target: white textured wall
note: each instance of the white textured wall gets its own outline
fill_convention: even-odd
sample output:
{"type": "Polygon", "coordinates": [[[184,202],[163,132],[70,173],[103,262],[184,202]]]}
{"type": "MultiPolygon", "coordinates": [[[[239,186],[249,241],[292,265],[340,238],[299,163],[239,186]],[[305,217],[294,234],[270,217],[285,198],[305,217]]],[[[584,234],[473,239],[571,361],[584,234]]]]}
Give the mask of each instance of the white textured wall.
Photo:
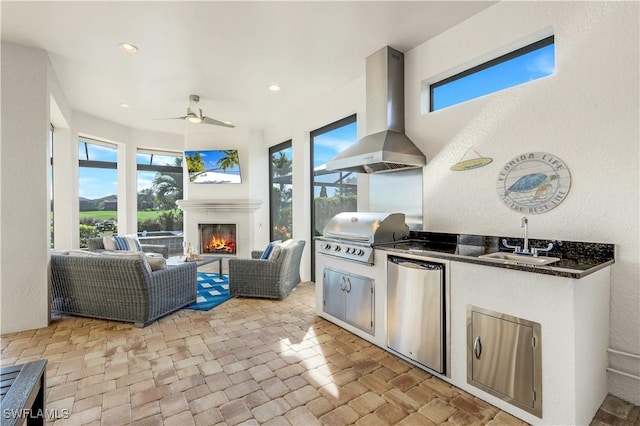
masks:
{"type": "MultiPolygon", "coordinates": [[[[530,237],[616,243],[616,262],[611,271],[610,347],[640,355],[639,194],[639,39],[637,2],[501,2],[406,54],[406,132],[427,155],[428,164],[424,170],[424,229],[435,231],[520,236],[520,215],[508,209],[497,196],[495,183],[500,169],[512,158],[521,153],[539,151],[555,154],[567,164],[572,176],[572,189],[563,203],[546,214],[529,216],[530,237]],[[420,81],[440,75],[463,64],[471,64],[520,40],[550,31],[555,34],[556,70],[554,75],[429,114],[421,114],[420,81]],[[494,160],[490,165],[472,171],[452,172],[448,167],[459,161],[469,147],[494,160]]],[[[610,392],[630,401],[640,404],[640,383],[609,373],[610,392]]],[[[638,375],[638,360],[627,359],[629,372],[638,375]]]]}
{"type": "MultiPolygon", "coordinates": [[[[310,219],[311,215],[310,168],[310,132],[356,113],[359,138],[364,136],[365,122],[364,112],[365,96],[365,83],[363,75],[362,77],[319,99],[315,99],[294,111],[280,122],[266,128],[263,134],[264,145],[260,149],[262,159],[257,155],[256,160],[268,166],[269,157],[267,148],[292,139],[293,162],[293,238],[307,241],[301,265],[301,279],[308,280],[311,276],[311,252],[315,247],[310,239],[311,227],[310,219]]],[[[366,210],[368,203],[368,180],[365,175],[359,175],[358,180],[358,200],[359,210],[366,210]]],[[[269,199],[268,186],[268,168],[263,171],[264,183],[258,183],[267,189],[262,198],[264,205],[268,206],[269,199]]],[[[268,208],[262,210],[262,215],[258,220],[269,223],[268,208]]],[[[261,233],[265,246],[269,236],[268,229],[261,233]]]]}
{"type": "Polygon", "coordinates": [[[49,231],[47,186],[49,101],[47,78],[48,55],[42,50],[25,48],[9,43],[1,43],[1,137],[2,151],[0,172],[1,178],[0,196],[2,209],[0,215],[0,248],[2,255],[0,259],[0,334],[47,326],[49,317],[47,272],[49,231]]]}

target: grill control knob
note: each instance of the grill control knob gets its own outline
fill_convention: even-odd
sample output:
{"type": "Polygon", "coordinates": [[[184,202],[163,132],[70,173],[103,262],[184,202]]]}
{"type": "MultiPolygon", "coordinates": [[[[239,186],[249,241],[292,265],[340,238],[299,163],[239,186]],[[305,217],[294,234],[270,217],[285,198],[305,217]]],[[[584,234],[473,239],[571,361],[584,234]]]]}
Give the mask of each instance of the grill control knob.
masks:
{"type": "Polygon", "coordinates": [[[330,246],[332,245],[328,243],[324,245],[324,249],[326,250],[330,250],[332,246],[330,246]]]}
{"type": "Polygon", "coordinates": [[[339,246],[337,246],[333,249],[337,252],[339,252],[341,249],[341,247],[339,246]]]}
{"type": "Polygon", "coordinates": [[[360,249],[358,249],[356,254],[360,256],[364,255],[364,250],[360,249]]]}

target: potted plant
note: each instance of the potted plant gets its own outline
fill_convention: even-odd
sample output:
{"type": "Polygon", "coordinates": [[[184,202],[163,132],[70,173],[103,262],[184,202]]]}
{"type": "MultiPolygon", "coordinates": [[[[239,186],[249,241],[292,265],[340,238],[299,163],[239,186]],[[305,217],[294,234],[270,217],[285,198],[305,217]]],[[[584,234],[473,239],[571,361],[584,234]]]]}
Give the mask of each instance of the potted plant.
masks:
{"type": "Polygon", "coordinates": [[[117,223],[113,220],[108,220],[96,223],[95,227],[99,237],[107,236],[111,236],[117,232],[117,223]]]}

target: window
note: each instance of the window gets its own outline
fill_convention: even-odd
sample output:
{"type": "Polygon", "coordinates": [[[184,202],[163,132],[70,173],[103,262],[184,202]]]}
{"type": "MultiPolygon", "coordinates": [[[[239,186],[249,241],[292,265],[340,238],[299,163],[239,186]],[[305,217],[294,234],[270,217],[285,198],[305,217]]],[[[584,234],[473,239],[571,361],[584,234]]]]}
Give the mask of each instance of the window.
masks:
{"type": "Polygon", "coordinates": [[[100,229],[117,231],[117,161],[117,149],[114,145],[82,138],[78,143],[79,171],[79,197],[80,211],[79,215],[80,227],[80,247],[86,247],[88,238],[97,236],[100,229]]]}
{"type": "MultiPolygon", "coordinates": [[[[357,174],[350,172],[335,172],[326,170],[326,162],[357,141],[357,135],[356,114],[311,132],[311,163],[313,167],[311,179],[311,191],[313,195],[311,210],[311,241],[316,236],[322,235],[323,230],[329,219],[341,212],[357,210],[357,174]]],[[[314,279],[315,251],[311,249],[312,263],[312,279],[314,279]]]]}
{"type": "Polygon", "coordinates": [[[49,136],[49,171],[49,193],[50,201],[49,205],[50,225],[50,248],[54,248],[54,207],[53,202],[54,198],[53,187],[54,172],[53,167],[53,143],[54,129],[53,125],[50,125],[49,136]]]}
{"type": "Polygon", "coordinates": [[[554,35],[546,38],[455,75],[430,85],[430,106],[429,111],[435,111],[498,91],[521,84],[553,74],[555,70],[555,54],[554,35]]]}
{"type": "Polygon", "coordinates": [[[149,150],[137,150],[137,228],[139,232],[170,231],[183,231],[183,216],[175,201],[183,199],[183,159],[182,154],[149,150]]]}
{"type": "Polygon", "coordinates": [[[286,240],[292,237],[292,157],[292,141],[290,140],[269,148],[270,164],[270,240],[286,240]]]}

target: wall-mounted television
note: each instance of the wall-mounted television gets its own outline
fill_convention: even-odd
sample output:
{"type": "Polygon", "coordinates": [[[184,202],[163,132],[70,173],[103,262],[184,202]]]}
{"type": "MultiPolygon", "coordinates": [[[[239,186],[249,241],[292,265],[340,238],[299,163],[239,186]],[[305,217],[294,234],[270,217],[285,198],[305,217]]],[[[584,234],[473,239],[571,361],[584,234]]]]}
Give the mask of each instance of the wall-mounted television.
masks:
{"type": "Polygon", "coordinates": [[[197,151],[185,151],[185,158],[189,175],[189,181],[196,184],[212,184],[241,183],[241,178],[238,150],[199,150],[197,151]]]}

